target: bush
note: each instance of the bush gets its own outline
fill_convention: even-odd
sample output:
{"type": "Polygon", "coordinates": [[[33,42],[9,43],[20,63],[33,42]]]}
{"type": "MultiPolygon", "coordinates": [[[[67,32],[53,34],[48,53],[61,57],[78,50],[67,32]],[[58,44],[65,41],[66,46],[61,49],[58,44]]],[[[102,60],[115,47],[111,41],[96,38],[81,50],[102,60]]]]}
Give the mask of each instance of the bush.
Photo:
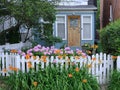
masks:
{"type": "Polygon", "coordinates": [[[111,23],[100,31],[100,39],[103,51],[103,52],[114,55],[120,55],[120,20],[118,20],[116,21],[111,23]]]}
{"type": "Polygon", "coordinates": [[[38,71],[36,72],[34,68],[30,68],[30,71],[27,73],[18,72],[18,74],[15,73],[10,75],[9,79],[8,82],[9,80],[9,85],[11,89],[12,90],[99,90],[99,88],[96,78],[95,79],[92,75],[88,74],[88,72],[87,68],[83,67],[79,69],[79,68],[74,65],[73,67],[70,67],[67,69],[66,70],[64,66],[62,67],[65,69],[62,69],[61,70],[60,63],[57,67],[56,64],[52,64],[54,65],[52,66],[49,65],[49,66],[43,69],[41,69],[41,65],[38,71]]]}
{"type": "Polygon", "coordinates": [[[6,30],[4,30],[1,32],[0,33],[0,45],[4,45],[6,43],[11,43],[9,44],[17,43],[21,41],[21,39],[19,31],[19,26],[17,24],[14,28],[14,26],[6,30]]]}
{"type": "Polygon", "coordinates": [[[120,71],[114,70],[116,71],[113,71],[110,77],[110,81],[108,86],[108,90],[120,90],[120,84],[119,86],[120,82],[120,71]]]}
{"type": "Polygon", "coordinates": [[[42,36],[40,33],[41,33],[41,27],[38,28],[38,27],[37,28],[39,29],[36,29],[38,30],[33,32],[35,40],[32,42],[35,44],[41,44],[43,46],[53,46],[55,43],[62,42],[62,39],[58,37],[54,36],[53,35],[53,26],[50,22],[49,24],[43,24],[44,27],[43,28],[44,31],[42,36]],[[39,33],[39,34],[38,35],[38,33],[39,33]]]}

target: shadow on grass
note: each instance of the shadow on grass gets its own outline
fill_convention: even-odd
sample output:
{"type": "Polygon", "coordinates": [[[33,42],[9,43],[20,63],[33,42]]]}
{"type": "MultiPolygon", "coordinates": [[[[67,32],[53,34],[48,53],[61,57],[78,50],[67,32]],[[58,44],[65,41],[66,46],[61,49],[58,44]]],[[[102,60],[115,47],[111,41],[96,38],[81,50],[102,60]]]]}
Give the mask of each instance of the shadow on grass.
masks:
{"type": "Polygon", "coordinates": [[[0,76],[0,90],[9,90],[9,88],[7,84],[7,82],[8,78],[6,77],[4,77],[0,76]]]}

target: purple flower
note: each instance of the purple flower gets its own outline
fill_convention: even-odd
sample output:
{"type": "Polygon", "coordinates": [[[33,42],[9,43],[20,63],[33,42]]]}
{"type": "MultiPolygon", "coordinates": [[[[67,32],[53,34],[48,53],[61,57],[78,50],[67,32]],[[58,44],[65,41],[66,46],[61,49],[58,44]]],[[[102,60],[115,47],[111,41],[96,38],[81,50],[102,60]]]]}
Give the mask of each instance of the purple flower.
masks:
{"type": "Polygon", "coordinates": [[[57,61],[58,60],[53,60],[54,65],[57,61]]]}
{"type": "Polygon", "coordinates": [[[20,54],[23,56],[27,55],[23,52],[20,54]]]}
{"type": "Polygon", "coordinates": [[[37,48],[41,48],[41,45],[37,45],[37,48]]]}
{"type": "Polygon", "coordinates": [[[31,53],[32,51],[32,49],[30,49],[26,51],[28,52],[26,53],[31,53]]]}
{"type": "Polygon", "coordinates": [[[68,51],[70,50],[70,47],[64,47],[66,48],[63,50],[68,51]]]}
{"type": "Polygon", "coordinates": [[[18,54],[21,54],[23,52],[20,50],[18,50],[18,54]]]}
{"type": "Polygon", "coordinates": [[[34,54],[32,53],[27,53],[31,56],[34,54]]]}
{"type": "Polygon", "coordinates": [[[37,48],[33,48],[34,53],[35,52],[38,52],[40,50],[37,48]]]}

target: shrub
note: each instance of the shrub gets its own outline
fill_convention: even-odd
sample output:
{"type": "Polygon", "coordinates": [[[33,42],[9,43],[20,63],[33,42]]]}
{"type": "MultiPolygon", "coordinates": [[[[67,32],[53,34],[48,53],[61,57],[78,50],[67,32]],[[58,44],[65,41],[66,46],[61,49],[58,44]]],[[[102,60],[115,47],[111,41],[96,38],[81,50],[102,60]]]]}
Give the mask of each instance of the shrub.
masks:
{"type": "Polygon", "coordinates": [[[14,27],[14,26],[6,30],[4,30],[1,32],[0,33],[0,45],[4,45],[6,43],[11,43],[11,44],[20,42],[21,39],[19,31],[19,27],[17,26],[14,27]]]}
{"type": "Polygon", "coordinates": [[[110,81],[108,86],[108,90],[120,90],[120,84],[119,86],[120,82],[120,71],[114,70],[116,71],[113,71],[110,77],[110,81]]]}
{"type": "Polygon", "coordinates": [[[99,90],[99,88],[96,78],[91,75],[88,73],[88,69],[84,67],[80,68],[79,68],[74,65],[73,67],[68,67],[70,68],[66,69],[65,70],[64,65],[62,70],[60,66],[60,63],[57,67],[56,64],[53,64],[53,66],[48,65],[50,66],[47,67],[42,69],[40,68],[39,67],[38,71],[35,71],[34,67],[33,69],[32,67],[28,73],[22,73],[20,70],[17,75],[17,73],[11,74],[8,81],[9,81],[8,85],[10,86],[11,90],[99,90]]]}
{"type": "Polygon", "coordinates": [[[108,53],[114,55],[120,55],[120,20],[118,20],[116,21],[111,23],[100,31],[100,39],[103,51],[103,52],[108,53]]]}

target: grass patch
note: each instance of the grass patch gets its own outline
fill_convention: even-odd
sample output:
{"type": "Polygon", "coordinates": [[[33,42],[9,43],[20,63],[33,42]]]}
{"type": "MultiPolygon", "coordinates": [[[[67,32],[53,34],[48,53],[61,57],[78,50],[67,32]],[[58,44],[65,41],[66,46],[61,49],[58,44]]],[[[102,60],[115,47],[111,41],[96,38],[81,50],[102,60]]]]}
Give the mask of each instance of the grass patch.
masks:
{"type": "Polygon", "coordinates": [[[0,76],[0,90],[9,90],[6,82],[7,82],[8,78],[6,77],[0,76]]]}

